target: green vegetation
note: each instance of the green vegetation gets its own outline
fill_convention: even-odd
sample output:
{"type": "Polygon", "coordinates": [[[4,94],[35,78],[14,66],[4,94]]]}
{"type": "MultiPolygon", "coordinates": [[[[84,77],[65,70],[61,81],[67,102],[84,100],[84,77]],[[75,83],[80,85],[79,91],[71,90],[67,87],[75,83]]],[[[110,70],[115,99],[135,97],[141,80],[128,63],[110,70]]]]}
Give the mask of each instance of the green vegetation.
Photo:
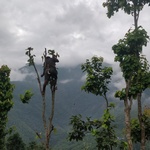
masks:
{"type": "Polygon", "coordinates": [[[14,133],[14,134],[9,136],[7,140],[6,145],[7,150],[25,150],[25,144],[19,134],[20,133],[14,133]]]}
{"type": "Polygon", "coordinates": [[[22,100],[22,103],[29,103],[29,101],[34,94],[29,90],[26,90],[23,96],[21,93],[20,98],[21,102],[22,100]]]}
{"type": "Polygon", "coordinates": [[[102,67],[103,59],[102,57],[97,57],[95,56],[91,58],[91,62],[89,59],[87,59],[85,64],[82,64],[81,69],[84,71],[82,72],[87,72],[87,75],[85,85],[82,86],[82,90],[83,90],[89,93],[90,92],[96,95],[102,96],[105,99],[106,103],[106,108],[108,108],[108,100],[106,95],[109,90],[108,87],[109,82],[110,84],[111,76],[113,72],[111,67],[102,67]]]}
{"type": "MultiPolygon", "coordinates": [[[[70,123],[72,126],[72,130],[69,134],[69,141],[76,140],[76,141],[83,140],[86,134],[92,133],[91,134],[94,138],[96,142],[96,146],[94,146],[98,148],[98,150],[104,149],[111,150],[116,147],[120,144],[120,142],[117,138],[115,131],[115,126],[113,123],[115,120],[113,115],[112,117],[110,110],[113,105],[110,105],[110,108],[108,108],[105,110],[103,115],[101,119],[99,120],[100,119],[91,120],[89,117],[85,122],[81,117],[81,115],[77,116],[72,116],[70,123]]],[[[122,142],[120,146],[121,148],[122,144],[122,142]]],[[[122,148],[125,149],[125,146],[122,148]]]]}
{"type": "MultiPolygon", "coordinates": [[[[66,79],[75,79],[71,82],[65,83],[58,82],[58,89],[56,98],[56,102],[55,109],[56,111],[53,124],[57,131],[53,134],[51,142],[52,149],[55,150],[84,149],[84,147],[89,147],[89,150],[96,150],[96,144],[94,136],[87,134],[82,141],[74,142],[76,141],[69,142],[67,139],[67,133],[70,132],[71,127],[69,125],[70,120],[68,119],[73,115],[82,114],[82,120],[87,120],[85,119],[88,115],[92,121],[96,118],[101,119],[103,112],[106,107],[106,103],[104,99],[89,93],[90,94],[84,93],[86,92],[80,90],[84,82],[80,80],[84,75],[81,70],[79,65],[78,67],[67,69],[69,68],[59,68],[59,81],[62,81],[66,79]]],[[[24,81],[16,81],[12,83],[15,84],[14,95],[14,107],[10,111],[9,115],[9,119],[8,126],[16,126],[16,129],[19,133],[27,147],[30,142],[34,141],[38,144],[38,140],[36,137],[36,131],[41,132],[43,137],[42,121],[41,116],[41,99],[39,99],[40,95],[38,91],[39,91],[36,80],[33,78],[37,78],[35,76],[31,76],[32,68],[28,67],[24,67],[20,70],[23,71],[30,72],[27,77],[24,81]],[[21,103],[19,94],[24,92],[30,87],[34,94],[29,104],[25,105],[21,103]]],[[[111,109],[111,115],[115,115],[115,120],[114,124],[117,137],[124,141],[124,134],[123,136],[124,128],[124,118],[123,105],[122,101],[116,101],[112,96],[116,89],[113,83],[110,83],[108,95],[110,101],[115,103],[115,108],[111,109]]],[[[133,105],[131,114],[135,119],[136,115],[137,109],[136,105],[133,105]]],[[[149,102],[147,101],[149,97],[149,89],[145,93],[145,100],[143,105],[147,105],[149,102]]],[[[43,67],[37,65],[39,71],[43,67]]],[[[136,148],[138,150],[139,146],[138,144],[136,148]]],[[[147,142],[147,150],[149,144],[147,142]]],[[[103,65],[108,66],[108,63],[103,65]]],[[[48,105],[51,102],[47,101],[48,105]]],[[[116,72],[113,73],[116,74],[116,72]]]]}
{"type": "Polygon", "coordinates": [[[8,113],[13,106],[13,100],[12,102],[13,95],[13,91],[14,87],[10,82],[10,68],[9,70],[8,66],[3,65],[2,67],[1,65],[0,72],[0,149],[3,150],[5,149],[5,137],[7,133],[6,126],[7,121],[8,117],[8,113]]]}
{"type": "MultiPolygon", "coordinates": [[[[81,116],[73,116],[71,119],[70,123],[72,126],[72,130],[69,134],[69,141],[74,140],[78,141],[79,140],[83,140],[83,138],[87,133],[91,133],[94,137],[96,142],[96,146],[99,150],[104,149],[111,150],[116,147],[118,147],[118,142],[117,137],[115,131],[115,127],[113,123],[115,120],[114,121],[114,116],[110,114],[110,109],[114,107],[114,105],[113,104],[109,104],[107,96],[107,92],[109,91],[108,86],[110,82],[111,77],[112,73],[113,72],[111,67],[102,67],[103,59],[102,57],[97,57],[95,56],[91,58],[91,61],[88,59],[85,64],[82,65],[82,68],[83,72],[87,72],[87,75],[85,83],[82,87],[82,89],[89,93],[93,93],[93,94],[101,96],[105,99],[106,103],[106,109],[101,119],[92,120],[88,117],[86,122],[81,119],[81,116]]],[[[125,149],[125,147],[122,148],[125,149]]]]}
{"type": "Polygon", "coordinates": [[[138,111],[138,118],[140,126],[141,132],[141,142],[140,140],[141,146],[141,150],[145,149],[146,140],[145,135],[145,123],[143,118],[142,101],[142,94],[144,90],[149,87],[150,84],[149,67],[148,63],[146,59],[143,55],[141,55],[143,47],[143,46],[147,46],[147,41],[148,43],[149,37],[146,31],[140,26],[138,26],[138,22],[140,13],[146,4],[150,5],[150,1],[148,0],[116,0],[117,1],[111,0],[106,1],[108,2],[103,3],[103,7],[107,7],[107,15],[110,19],[114,14],[116,12],[117,12],[121,9],[126,13],[132,16],[133,16],[134,24],[135,28],[133,31],[129,30],[126,34],[124,39],[119,40],[118,44],[114,45],[112,48],[115,54],[116,54],[115,59],[116,62],[117,60],[120,64],[121,71],[122,71],[125,82],[125,86],[126,87],[121,90],[116,92],[115,96],[119,98],[124,101],[125,113],[126,137],[128,144],[128,149],[131,150],[133,149],[133,143],[131,135],[131,115],[132,103],[133,99],[137,99],[138,111]]]}

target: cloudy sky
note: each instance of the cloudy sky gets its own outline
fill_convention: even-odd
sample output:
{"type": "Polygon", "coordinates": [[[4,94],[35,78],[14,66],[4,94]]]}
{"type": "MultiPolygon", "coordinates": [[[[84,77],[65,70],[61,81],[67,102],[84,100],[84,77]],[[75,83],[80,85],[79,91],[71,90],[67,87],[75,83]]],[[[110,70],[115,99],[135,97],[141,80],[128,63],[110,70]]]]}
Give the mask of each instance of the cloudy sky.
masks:
{"type": "MultiPolygon", "coordinates": [[[[111,49],[112,45],[116,44],[119,39],[124,37],[124,35],[130,27],[133,27],[133,18],[130,16],[120,11],[120,12],[110,19],[107,18],[106,13],[106,8],[101,7],[104,0],[31,0],[0,0],[0,21],[1,19],[0,28],[0,65],[7,64],[11,68],[14,75],[20,67],[24,66],[27,60],[27,56],[25,56],[25,49],[29,47],[34,47],[34,53],[36,56],[35,62],[41,63],[41,56],[45,48],[50,49],[55,49],[60,55],[60,62],[58,67],[67,66],[65,67],[72,66],[85,62],[86,59],[91,57],[94,55],[102,56],[106,62],[113,63],[114,55],[111,49]]],[[[141,13],[140,16],[139,24],[143,26],[150,36],[150,15],[150,6],[149,8],[146,6],[141,13]]],[[[150,61],[150,54],[147,49],[150,49],[150,44],[146,47],[143,53],[147,55],[148,60],[150,61]]]]}

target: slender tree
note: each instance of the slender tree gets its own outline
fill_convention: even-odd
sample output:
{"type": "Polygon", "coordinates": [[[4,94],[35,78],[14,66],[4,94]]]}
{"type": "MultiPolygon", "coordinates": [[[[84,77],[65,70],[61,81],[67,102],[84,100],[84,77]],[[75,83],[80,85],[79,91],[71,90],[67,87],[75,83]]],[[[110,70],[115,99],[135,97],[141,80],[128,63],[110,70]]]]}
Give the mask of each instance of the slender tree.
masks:
{"type": "MultiPolygon", "coordinates": [[[[45,150],[49,150],[51,148],[50,143],[52,131],[54,130],[53,122],[54,112],[55,96],[55,83],[53,82],[50,83],[51,95],[51,112],[50,112],[48,120],[46,118],[46,99],[45,94],[43,94],[42,86],[39,74],[35,64],[34,59],[35,55],[32,55],[33,48],[30,47],[26,49],[26,54],[29,58],[28,60],[29,66],[33,66],[34,69],[37,76],[37,79],[40,91],[42,98],[42,105],[43,103],[42,112],[42,116],[44,129],[45,135],[44,142],[43,139],[39,133],[37,131],[36,133],[37,135],[41,140],[45,147],[45,150]]],[[[45,55],[41,58],[45,58],[47,53],[47,50],[45,48],[45,53],[42,55],[45,55]]],[[[51,54],[52,52],[54,55],[55,51],[53,50],[49,50],[48,52],[51,54]]],[[[33,93],[29,93],[29,98],[30,96],[33,93]]],[[[24,99],[24,97],[21,98],[24,99]]],[[[28,94],[27,95],[28,97],[28,94]]]]}
{"type": "MultiPolygon", "coordinates": [[[[107,11],[107,15],[109,18],[113,16],[115,12],[118,12],[120,8],[121,9],[126,13],[133,16],[134,21],[135,29],[134,31],[127,34],[130,37],[126,38],[129,40],[127,41],[126,41],[129,47],[128,49],[127,48],[125,45],[126,44],[123,40],[121,44],[121,40],[119,43],[120,49],[121,50],[122,48],[122,51],[126,50],[129,50],[132,51],[132,56],[134,55],[134,58],[133,57],[129,59],[128,58],[128,62],[126,60],[122,60],[122,63],[121,61],[116,59],[117,62],[118,60],[123,71],[123,61],[128,63],[128,65],[134,62],[131,59],[134,59],[135,62],[134,63],[136,62],[137,66],[134,68],[137,68],[137,70],[132,70],[134,71],[130,73],[130,77],[126,78],[124,75],[125,78],[126,86],[124,90],[123,91],[126,97],[127,98],[122,98],[124,99],[125,109],[125,115],[126,131],[126,135],[128,143],[129,149],[133,149],[131,137],[130,118],[130,114],[132,103],[132,97],[129,97],[129,93],[131,88],[133,89],[133,82],[135,82],[131,79],[136,77],[136,84],[140,84],[141,82],[138,83],[138,78],[142,78],[142,74],[138,72],[140,72],[141,63],[140,62],[141,58],[140,54],[142,51],[142,46],[146,46],[148,37],[146,32],[144,29],[140,30],[140,28],[138,25],[138,23],[140,12],[146,4],[150,5],[150,0],[106,0],[108,1],[102,4],[104,5],[102,6],[107,7],[108,13],[107,11]]],[[[141,90],[139,90],[137,94],[136,92],[136,98],[138,102],[138,116],[141,128],[141,149],[144,150],[145,148],[145,132],[144,125],[142,122],[142,111],[141,100],[143,89],[141,90]]],[[[115,54],[119,55],[117,52],[118,51],[114,48],[113,50],[116,51],[115,54]]],[[[126,57],[128,56],[124,54],[122,54],[125,58],[126,57]]],[[[120,53],[121,56],[121,51],[120,50],[120,53]]],[[[122,73],[125,74],[125,72],[122,73]]]]}
{"type": "Polygon", "coordinates": [[[126,136],[128,143],[129,149],[132,149],[131,129],[130,122],[131,116],[130,118],[130,113],[132,105],[132,100],[135,99],[139,98],[138,95],[140,93],[148,87],[149,83],[148,84],[149,79],[147,69],[147,65],[144,57],[141,56],[137,57],[137,50],[139,54],[142,50],[142,46],[146,45],[148,37],[145,30],[141,28],[138,28],[138,29],[131,31],[131,30],[126,34],[124,39],[120,40],[119,41],[117,44],[112,47],[113,50],[116,55],[115,57],[115,61],[117,61],[120,63],[121,71],[122,69],[124,80],[125,78],[126,87],[121,90],[116,92],[115,96],[119,98],[121,99],[119,100],[124,100],[125,112],[126,135],[126,136]],[[142,78],[144,79],[145,77],[145,80],[141,80],[142,78]],[[137,48],[138,46],[138,50],[137,48]],[[141,73],[142,71],[142,75],[141,73]],[[147,81],[147,85],[146,83],[147,81]]]}
{"type": "Polygon", "coordinates": [[[4,65],[2,67],[1,65],[0,72],[0,149],[3,150],[5,149],[5,137],[7,133],[6,129],[6,125],[8,117],[8,113],[13,106],[13,102],[12,100],[13,96],[13,92],[14,86],[11,84],[10,79],[10,72],[11,70],[7,67],[9,66],[4,65]]]}

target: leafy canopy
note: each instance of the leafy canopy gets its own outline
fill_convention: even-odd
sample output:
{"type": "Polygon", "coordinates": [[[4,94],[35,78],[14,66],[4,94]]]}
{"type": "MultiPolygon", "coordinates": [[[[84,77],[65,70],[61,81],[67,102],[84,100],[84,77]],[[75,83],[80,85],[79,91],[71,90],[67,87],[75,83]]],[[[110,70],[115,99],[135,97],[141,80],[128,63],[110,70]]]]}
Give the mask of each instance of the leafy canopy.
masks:
{"type": "Polygon", "coordinates": [[[150,0],[107,0],[107,2],[104,2],[103,5],[105,7],[107,7],[107,12],[108,10],[107,14],[108,18],[112,17],[113,16],[116,11],[117,13],[120,9],[123,10],[124,10],[124,12],[130,15],[130,14],[133,15],[134,15],[135,11],[135,7],[136,9],[136,15],[138,18],[139,13],[143,8],[145,4],[146,4],[150,5],[150,0]]]}
{"type": "Polygon", "coordinates": [[[6,133],[7,133],[5,128],[6,128],[7,119],[8,119],[7,117],[8,113],[13,106],[13,100],[12,102],[13,94],[14,84],[13,86],[10,82],[10,72],[11,70],[7,67],[9,66],[4,65],[2,67],[1,65],[0,72],[0,149],[4,149],[5,139],[5,137],[6,133]]]}
{"type": "Polygon", "coordinates": [[[99,119],[91,120],[91,118],[86,117],[86,121],[82,120],[82,119],[81,115],[76,116],[72,116],[70,120],[71,120],[70,123],[72,126],[72,130],[69,134],[69,139],[70,141],[74,140],[78,141],[83,139],[87,134],[92,133],[90,134],[94,137],[97,144],[96,145],[99,150],[102,149],[102,150],[105,149],[110,150],[113,148],[111,147],[116,147],[120,146],[120,149],[124,149],[125,150],[126,144],[125,142],[120,142],[117,138],[115,131],[115,127],[113,123],[114,123],[115,119],[113,115],[112,115],[110,111],[114,106],[115,105],[111,104],[110,107],[105,110],[103,116],[99,119]]]}
{"type": "Polygon", "coordinates": [[[86,63],[82,64],[81,69],[84,71],[82,72],[87,72],[87,75],[85,85],[82,86],[82,90],[85,90],[86,92],[90,92],[96,95],[105,96],[109,89],[108,88],[108,84],[110,83],[110,79],[113,72],[111,67],[106,67],[102,66],[103,60],[103,58],[101,57],[94,56],[91,58],[91,62],[88,58],[86,61],[86,63]]]}

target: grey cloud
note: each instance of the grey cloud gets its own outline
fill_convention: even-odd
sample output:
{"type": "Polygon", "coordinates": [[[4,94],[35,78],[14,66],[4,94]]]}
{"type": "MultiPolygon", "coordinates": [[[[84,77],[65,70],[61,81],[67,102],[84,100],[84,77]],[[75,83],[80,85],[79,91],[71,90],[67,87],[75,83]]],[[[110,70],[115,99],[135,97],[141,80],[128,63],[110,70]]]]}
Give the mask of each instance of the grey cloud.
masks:
{"type": "Polygon", "coordinates": [[[13,81],[22,81],[28,76],[32,77],[31,76],[33,77],[35,75],[32,73],[21,73],[18,69],[16,70],[17,69],[12,69],[11,72],[10,77],[12,82],[13,81]]]}
{"type": "MultiPolygon", "coordinates": [[[[38,0],[27,1],[19,0],[10,0],[6,1],[0,1],[0,17],[1,21],[0,30],[0,64],[6,63],[12,68],[18,68],[23,66],[27,60],[27,58],[24,54],[26,48],[30,46],[34,48],[36,56],[37,63],[41,63],[41,56],[43,52],[45,47],[49,49],[55,49],[60,55],[60,61],[59,66],[63,66],[76,65],[80,63],[85,62],[86,58],[91,58],[92,55],[99,55],[103,57],[105,61],[113,63],[114,55],[111,49],[112,45],[116,44],[120,38],[123,38],[128,29],[132,26],[133,18],[125,14],[121,11],[117,13],[110,19],[107,18],[106,13],[106,8],[101,7],[102,1],[84,0],[43,0],[44,1],[38,0]]],[[[148,15],[150,11],[146,6],[141,13],[140,22],[144,26],[150,35],[149,23],[150,19],[148,15]]],[[[144,53],[146,54],[150,60],[150,55],[148,50],[150,45],[149,44],[144,53]]]]}

